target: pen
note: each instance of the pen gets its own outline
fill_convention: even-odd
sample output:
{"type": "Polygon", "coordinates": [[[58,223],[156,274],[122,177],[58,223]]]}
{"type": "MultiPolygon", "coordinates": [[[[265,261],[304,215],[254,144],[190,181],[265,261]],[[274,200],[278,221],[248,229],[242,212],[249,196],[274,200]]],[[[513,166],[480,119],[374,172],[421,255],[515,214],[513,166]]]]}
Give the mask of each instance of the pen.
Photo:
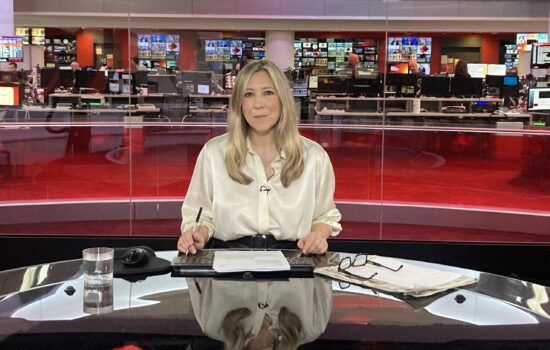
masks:
{"type": "MultiPolygon", "coordinates": [[[[203,207],[200,207],[198,213],[193,227],[192,234],[194,236],[196,229],[199,223],[202,212],[203,207]]],[[[188,255],[189,249],[186,251],[186,255],[188,255]]]]}

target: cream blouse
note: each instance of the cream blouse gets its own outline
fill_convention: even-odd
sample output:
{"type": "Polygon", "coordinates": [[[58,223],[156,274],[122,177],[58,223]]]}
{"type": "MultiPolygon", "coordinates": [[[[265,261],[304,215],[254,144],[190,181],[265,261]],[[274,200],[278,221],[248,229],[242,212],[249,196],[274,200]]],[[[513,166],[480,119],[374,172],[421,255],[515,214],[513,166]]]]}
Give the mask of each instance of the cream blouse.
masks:
{"type": "Polygon", "coordinates": [[[260,156],[248,145],[249,151],[244,168],[245,173],[254,180],[248,185],[238,183],[231,179],[227,173],[224,162],[226,145],[228,141],[228,134],[212,138],[205,144],[198,157],[188,190],[182,208],[182,219],[181,229],[183,233],[192,226],[200,207],[203,208],[199,224],[208,227],[209,235],[224,241],[237,239],[247,236],[258,234],[271,234],[278,240],[299,240],[309,233],[313,224],[324,223],[332,227],[332,236],[337,235],[341,230],[340,220],[341,216],[333,201],[335,182],[333,169],[327,153],[320,145],[304,137],[299,136],[304,148],[304,169],[302,175],[287,188],[283,187],[280,176],[284,154],[277,155],[271,165],[276,173],[267,181],[260,156]]]}

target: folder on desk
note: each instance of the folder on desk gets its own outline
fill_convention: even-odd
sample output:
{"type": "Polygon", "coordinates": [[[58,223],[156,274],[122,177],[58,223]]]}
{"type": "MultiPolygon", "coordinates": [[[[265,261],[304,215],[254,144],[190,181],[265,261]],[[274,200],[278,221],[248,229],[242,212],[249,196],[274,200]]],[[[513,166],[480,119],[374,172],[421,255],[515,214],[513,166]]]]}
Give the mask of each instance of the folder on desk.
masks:
{"type": "Polygon", "coordinates": [[[225,251],[215,250],[199,250],[196,255],[186,255],[181,253],[172,260],[172,277],[208,277],[251,280],[260,279],[301,278],[310,278],[314,276],[313,272],[315,265],[311,257],[301,256],[301,252],[295,251],[263,251],[254,251],[257,254],[266,255],[262,257],[269,259],[271,254],[278,253],[282,255],[288,264],[288,268],[283,269],[260,264],[251,264],[249,269],[245,268],[240,264],[247,259],[253,259],[253,251],[246,251],[230,250],[225,251]],[[215,261],[216,253],[222,253],[221,258],[229,258],[233,254],[240,254],[243,261],[237,262],[231,266],[220,267],[215,261]]]}

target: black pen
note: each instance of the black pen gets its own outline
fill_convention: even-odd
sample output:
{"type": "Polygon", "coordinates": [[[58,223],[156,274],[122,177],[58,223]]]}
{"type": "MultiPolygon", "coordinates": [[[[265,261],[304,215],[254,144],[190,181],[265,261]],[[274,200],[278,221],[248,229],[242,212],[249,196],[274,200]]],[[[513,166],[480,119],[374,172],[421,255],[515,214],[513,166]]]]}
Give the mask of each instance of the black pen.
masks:
{"type": "MultiPolygon", "coordinates": [[[[192,236],[194,237],[195,232],[200,220],[202,212],[203,207],[200,207],[192,230],[192,236]]],[[[189,249],[186,251],[186,255],[188,255],[189,249]]]]}

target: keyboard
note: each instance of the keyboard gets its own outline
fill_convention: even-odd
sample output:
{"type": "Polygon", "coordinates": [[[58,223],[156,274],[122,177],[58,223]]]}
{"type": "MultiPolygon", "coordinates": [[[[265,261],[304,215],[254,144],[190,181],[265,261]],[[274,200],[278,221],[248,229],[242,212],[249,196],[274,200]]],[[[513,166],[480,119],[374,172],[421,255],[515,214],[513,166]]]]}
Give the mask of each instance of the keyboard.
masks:
{"type": "Polygon", "coordinates": [[[243,272],[221,273],[216,272],[213,268],[214,256],[215,250],[199,250],[196,255],[186,255],[181,253],[172,259],[172,277],[213,277],[217,278],[246,280],[269,279],[292,278],[312,278],[315,265],[311,257],[303,256],[299,251],[283,250],[283,254],[288,261],[291,269],[288,271],[277,271],[263,272],[249,271],[243,272]]]}

